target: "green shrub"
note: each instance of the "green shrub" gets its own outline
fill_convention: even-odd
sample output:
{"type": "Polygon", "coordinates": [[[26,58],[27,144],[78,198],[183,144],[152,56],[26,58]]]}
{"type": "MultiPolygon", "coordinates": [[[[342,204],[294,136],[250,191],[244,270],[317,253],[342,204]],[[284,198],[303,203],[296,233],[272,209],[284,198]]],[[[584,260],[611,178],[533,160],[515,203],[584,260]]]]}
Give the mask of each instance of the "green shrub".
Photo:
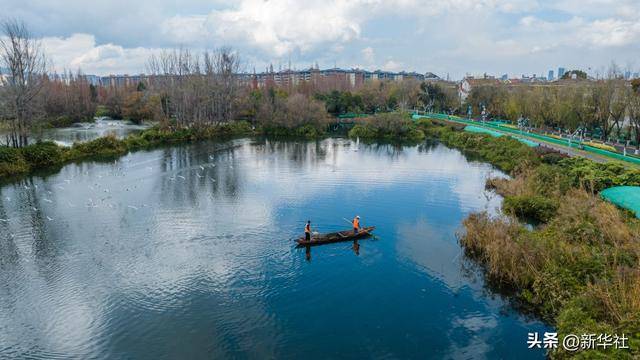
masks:
{"type": "MultiPolygon", "coordinates": [[[[348,136],[351,138],[359,138],[368,141],[407,142],[418,142],[424,140],[425,134],[422,130],[418,128],[407,113],[381,113],[366,118],[362,118],[358,120],[356,125],[349,131],[348,136]]],[[[423,127],[427,126],[427,122],[422,122],[423,127]]]]}
{"type": "Polygon", "coordinates": [[[76,121],[72,118],[71,117],[66,115],[63,115],[51,120],[48,122],[50,126],[57,128],[65,127],[69,127],[75,123],[76,121]]]}
{"type": "Polygon", "coordinates": [[[320,133],[317,128],[311,125],[304,125],[300,127],[298,127],[295,131],[296,135],[302,138],[309,139],[315,139],[321,137],[323,134],[320,133]]]}
{"type": "Polygon", "coordinates": [[[577,187],[583,187],[589,191],[598,192],[604,189],[614,186],[640,186],[640,170],[634,169],[629,169],[618,163],[598,163],[582,158],[569,158],[560,161],[559,164],[570,178],[573,185],[577,187]]]}
{"type": "Polygon", "coordinates": [[[226,136],[238,136],[249,135],[253,133],[253,128],[251,124],[247,121],[241,120],[243,121],[235,121],[227,123],[218,127],[219,133],[226,136]]]}
{"type": "Polygon", "coordinates": [[[408,141],[415,142],[419,142],[424,140],[426,136],[425,135],[423,131],[419,129],[410,129],[407,133],[406,138],[408,141]]]}
{"type": "Polygon", "coordinates": [[[96,109],[95,117],[107,117],[110,115],[110,111],[103,105],[98,105],[96,109]]]}
{"type": "Polygon", "coordinates": [[[4,146],[0,146],[0,177],[13,176],[29,172],[29,166],[19,150],[14,148],[4,146]]]}
{"type": "Polygon", "coordinates": [[[375,139],[378,135],[377,136],[377,131],[371,127],[365,125],[359,124],[357,124],[349,131],[348,136],[351,138],[375,139]]]}
{"type": "Polygon", "coordinates": [[[320,138],[325,135],[325,131],[320,129],[316,126],[311,124],[306,124],[301,126],[293,128],[289,128],[284,126],[273,126],[275,125],[266,126],[262,128],[262,133],[267,136],[278,138],[293,138],[316,139],[320,138]]]}
{"type": "Polygon", "coordinates": [[[129,149],[131,150],[147,148],[151,145],[149,141],[147,140],[142,136],[134,134],[132,134],[125,139],[125,146],[129,149]]]}
{"type": "Polygon", "coordinates": [[[530,219],[537,222],[547,222],[556,214],[559,204],[554,200],[538,195],[532,196],[509,196],[505,197],[502,207],[505,212],[522,219],[530,219]]]}
{"type": "Polygon", "coordinates": [[[417,127],[428,127],[433,126],[434,122],[430,119],[424,118],[420,118],[414,122],[417,127]]]}
{"type": "Polygon", "coordinates": [[[61,165],[63,161],[61,148],[56,144],[52,142],[39,142],[20,149],[25,159],[29,164],[31,168],[36,169],[42,168],[55,165],[61,165]]]}
{"type": "Polygon", "coordinates": [[[117,139],[115,135],[111,134],[85,143],[75,143],[71,149],[66,155],[66,160],[76,160],[84,158],[112,158],[123,155],[128,151],[125,141],[117,139]]]}
{"type": "Polygon", "coordinates": [[[475,154],[491,163],[501,169],[509,173],[526,168],[537,166],[540,162],[540,158],[533,149],[514,139],[506,136],[496,138],[486,134],[482,134],[459,131],[447,126],[432,126],[434,127],[422,129],[426,135],[437,138],[446,145],[451,147],[455,147],[469,153],[475,154]]]}

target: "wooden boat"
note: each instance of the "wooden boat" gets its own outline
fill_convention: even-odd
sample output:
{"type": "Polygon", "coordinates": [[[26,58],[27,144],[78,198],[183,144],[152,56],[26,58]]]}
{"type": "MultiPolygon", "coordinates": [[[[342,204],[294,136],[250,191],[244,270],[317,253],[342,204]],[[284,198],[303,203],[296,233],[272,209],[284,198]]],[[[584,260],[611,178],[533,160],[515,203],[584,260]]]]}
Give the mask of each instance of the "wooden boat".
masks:
{"type": "Polygon", "coordinates": [[[361,228],[357,234],[354,234],[353,230],[349,230],[331,233],[324,234],[312,235],[310,241],[306,241],[304,237],[297,239],[298,247],[312,246],[333,243],[353,240],[356,239],[368,237],[375,228],[373,225],[369,227],[361,228]]]}

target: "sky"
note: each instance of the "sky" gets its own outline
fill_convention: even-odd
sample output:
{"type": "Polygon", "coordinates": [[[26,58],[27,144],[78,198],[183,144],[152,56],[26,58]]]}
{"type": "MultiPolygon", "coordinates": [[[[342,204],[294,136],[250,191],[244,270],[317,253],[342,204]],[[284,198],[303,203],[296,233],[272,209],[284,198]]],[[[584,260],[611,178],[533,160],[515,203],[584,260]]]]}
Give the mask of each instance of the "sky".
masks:
{"type": "Polygon", "coordinates": [[[54,69],[60,72],[64,69],[99,75],[144,73],[149,56],[160,51],[184,47],[197,51],[229,46],[239,53],[245,71],[264,71],[271,62],[275,69],[291,67],[298,69],[307,68],[317,62],[321,68],[334,67],[433,72],[442,77],[460,79],[466,74],[512,75],[535,74],[546,76],[548,71],[559,67],[584,69],[593,74],[603,72],[614,60],[621,69],[640,70],[640,0],[325,0],[242,0],[178,1],[156,0],[0,0],[0,17],[16,18],[25,22],[36,36],[40,37],[54,69]]]}

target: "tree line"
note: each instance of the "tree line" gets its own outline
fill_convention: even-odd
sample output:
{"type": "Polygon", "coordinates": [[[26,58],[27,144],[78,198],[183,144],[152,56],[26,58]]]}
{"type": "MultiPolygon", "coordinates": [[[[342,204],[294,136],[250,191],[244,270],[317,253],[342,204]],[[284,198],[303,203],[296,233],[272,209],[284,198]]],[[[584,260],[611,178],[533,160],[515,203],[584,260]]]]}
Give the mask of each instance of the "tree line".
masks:
{"type": "Polygon", "coordinates": [[[486,85],[473,88],[466,100],[466,105],[471,106],[476,114],[484,110],[491,117],[513,120],[524,119],[528,126],[544,129],[553,129],[571,133],[580,132],[605,141],[633,141],[637,146],[640,142],[640,80],[625,81],[620,74],[613,72],[607,78],[595,81],[569,81],[543,85],[486,85]]]}
{"type": "Polygon", "coordinates": [[[91,121],[95,115],[135,121],[152,120],[167,129],[204,128],[241,120],[249,121],[252,125],[267,128],[293,128],[307,125],[319,129],[326,127],[331,117],[349,113],[371,114],[418,109],[423,111],[465,115],[470,107],[475,115],[483,112],[490,117],[524,121],[528,126],[573,132],[580,131],[608,140],[613,139],[631,140],[640,145],[640,83],[631,84],[623,79],[614,65],[607,78],[596,81],[569,79],[545,85],[529,84],[514,85],[498,83],[473,87],[468,97],[462,102],[455,82],[422,82],[412,79],[400,81],[369,81],[355,88],[347,88],[340,83],[331,85],[331,81],[307,82],[279,87],[273,84],[258,88],[240,74],[245,73],[239,55],[229,48],[198,52],[183,48],[163,52],[151,56],[146,67],[147,75],[138,83],[114,86],[93,86],[80,71],[75,73],[51,74],[48,70],[48,62],[40,41],[31,34],[23,22],[11,19],[0,24],[0,66],[9,76],[0,83],[0,120],[3,124],[5,145],[16,147],[27,146],[31,130],[44,126],[67,126],[74,122],[91,121]]]}

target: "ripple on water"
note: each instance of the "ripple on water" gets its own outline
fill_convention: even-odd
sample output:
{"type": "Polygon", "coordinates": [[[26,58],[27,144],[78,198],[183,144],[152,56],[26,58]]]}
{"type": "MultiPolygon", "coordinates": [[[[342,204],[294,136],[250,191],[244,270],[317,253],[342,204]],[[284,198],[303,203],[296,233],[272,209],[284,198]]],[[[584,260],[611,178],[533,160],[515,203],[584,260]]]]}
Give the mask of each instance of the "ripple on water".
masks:
{"type": "Polygon", "coordinates": [[[133,153],[112,163],[90,162],[65,166],[58,174],[0,188],[0,218],[11,220],[0,225],[0,358],[260,358],[313,356],[399,358],[451,355],[533,356],[505,346],[524,330],[542,329],[542,325],[499,315],[499,307],[479,291],[471,291],[459,263],[451,260],[459,251],[454,233],[465,214],[500,202],[482,198],[484,180],[493,170],[487,165],[468,162],[459,152],[439,146],[425,149],[361,145],[356,153],[348,140],[329,140],[308,144],[238,140],[228,143],[208,143],[133,153]],[[310,261],[305,260],[305,249],[295,249],[293,239],[301,234],[304,221],[311,218],[315,230],[325,232],[346,229],[353,214],[361,214],[364,222],[376,225],[380,240],[361,241],[358,253],[351,242],[312,248],[310,261]],[[493,331],[510,340],[496,346],[488,337],[493,331]],[[6,228],[15,236],[3,236],[6,228]]]}

